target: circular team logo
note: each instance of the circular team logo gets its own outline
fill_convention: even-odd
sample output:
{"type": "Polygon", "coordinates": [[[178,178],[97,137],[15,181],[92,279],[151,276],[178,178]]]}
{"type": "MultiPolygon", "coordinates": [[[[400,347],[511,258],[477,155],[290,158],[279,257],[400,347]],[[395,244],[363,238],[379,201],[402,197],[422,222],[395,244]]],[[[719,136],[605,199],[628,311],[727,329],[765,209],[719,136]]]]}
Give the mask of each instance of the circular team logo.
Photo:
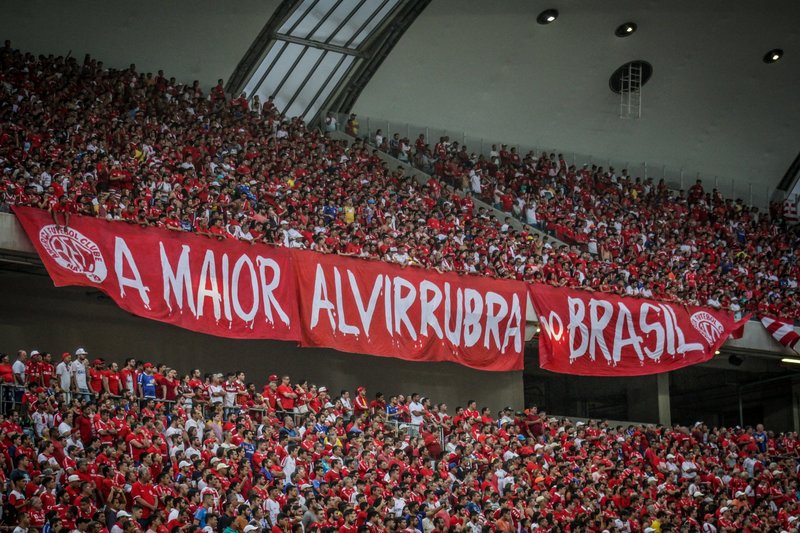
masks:
{"type": "Polygon", "coordinates": [[[64,228],[54,225],[46,225],[39,231],[39,239],[44,249],[55,261],[61,267],[77,274],[84,274],[91,282],[100,283],[107,277],[107,267],[99,248],[94,242],[79,232],[71,228],[64,228]]]}
{"type": "Polygon", "coordinates": [[[704,311],[696,312],[689,318],[693,326],[706,340],[710,344],[712,344],[721,337],[724,332],[724,327],[722,323],[709,313],[704,311]]]}

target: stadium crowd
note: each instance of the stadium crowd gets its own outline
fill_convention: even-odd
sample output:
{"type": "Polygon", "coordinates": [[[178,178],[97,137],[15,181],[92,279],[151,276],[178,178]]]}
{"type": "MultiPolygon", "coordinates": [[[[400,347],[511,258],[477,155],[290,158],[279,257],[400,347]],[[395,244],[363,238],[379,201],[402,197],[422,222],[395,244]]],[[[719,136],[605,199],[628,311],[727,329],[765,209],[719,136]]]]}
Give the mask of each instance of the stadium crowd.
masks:
{"type": "Polygon", "coordinates": [[[565,242],[591,254],[577,258],[575,251],[556,255],[554,263],[541,265],[546,280],[574,285],[581,284],[595,289],[729,309],[738,314],[749,312],[800,319],[800,294],[797,289],[800,276],[800,227],[784,218],[783,203],[771,203],[769,213],[761,213],[758,208],[745,205],[742,199],[724,198],[717,189],[707,193],[700,179],[686,191],[669,190],[664,181],[629,176],[627,172],[588,164],[580,168],[566,163],[563,154],[529,152],[523,156],[513,147],[493,145],[488,157],[468,151],[467,147],[442,136],[432,148],[423,133],[413,142],[395,133],[390,139],[379,129],[369,142],[388,154],[433,174],[446,183],[475,196],[529,224],[546,230],[565,242]]]}
{"type": "Polygon", "coordinates": [[[82,347],[55,360],[50,353],[19,351],[12,363],[4,353],[0,358],[4,410],[0,422],[0,482],[8,485],[2,500],[3,523],[18,531],[75,532],[309,532],[542,532],[798,531],[798,437],[792,433],[774,435],[761,427],[712,428],[699,421],[691,427],[613,426],[600,421],[576,422],[550,416],[534,407],[517,412],[508,407],[495,414],[471,401],[452,410],[416,393],[388,396],[359,389],[332,394],[325,386],[271,374],[262,389],[240,372],[204,376],[199,369],[180,377],[175,369],[130,358],[121,363],[94,358],[82,347]]]}
{"type": "MultiPolygon", "coordinates": [[[[466,148],[442,139],[431,149],[423,135],[413,144],[397,135],[375,139],[382,149],[433,170],[438,178],[421,185],[400,169],[390,169],[365,142],[358,141],[348,147],[297,119],[281,116],[271,99],[227,98],[222,80],[206,95],[197,82],[187,86],[163,75],[106,68],[100,61],[20,53],[7,41],[0,51],[0,199],[0,210],[21,204],[49,209],[60,224],[67,224],[71,215],[80,214],[133,224],[193,232],[219,239],[238,239],[345,254],[440,270],[544,282],[730,309],[737,314],[752,312],[800,319],[800,298],[797,287],[800,247],[797,226],[787,227],[776,212],[765,214],[695,185],[686,194],[670,192],[663,184],[596,167],[576,169],[554,154],[520,155],[504,146],[485,159],[466,152],[466,148]],[[571,245],[559,246],[534,231],[514,230],[510,223],[512,214],[547,229],[571,245]],[[473,192],[510,214],[502,221],[473,202],[473,192]],[[467,192],[462,196],[444,183],[467,192]]],[[[347,132],[359,134],[355,116],[345,123],[347,132]]]]}

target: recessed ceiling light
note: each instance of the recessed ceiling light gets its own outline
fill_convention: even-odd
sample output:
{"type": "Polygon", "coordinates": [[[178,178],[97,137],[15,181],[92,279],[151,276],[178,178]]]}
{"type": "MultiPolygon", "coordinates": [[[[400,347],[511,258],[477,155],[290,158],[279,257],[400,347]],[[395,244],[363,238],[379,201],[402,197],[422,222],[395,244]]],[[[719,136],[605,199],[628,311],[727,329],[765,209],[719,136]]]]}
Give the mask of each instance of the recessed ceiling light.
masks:
{"type": "Polygon", "coordinates": [[[553,9],[547,9],[539,14],[537,18],[537,23],[544,25],[550,24],[556,20],[559,14],[557,10],[553,9]]]}
{"type": "Polygon", "coordinates": [[[777,48],[767,52],[764,56],[762,60],[766,63],[774,63],[778,61],[782,58],[783,54],[783,50],[777,48]]]}
{"type": "Polygon", "coordinates": [[[615,33],[616,37],[627,37],[633,34],[637,29],[637,25],[632,22],[627,22],[616,28],[615,33]]]}

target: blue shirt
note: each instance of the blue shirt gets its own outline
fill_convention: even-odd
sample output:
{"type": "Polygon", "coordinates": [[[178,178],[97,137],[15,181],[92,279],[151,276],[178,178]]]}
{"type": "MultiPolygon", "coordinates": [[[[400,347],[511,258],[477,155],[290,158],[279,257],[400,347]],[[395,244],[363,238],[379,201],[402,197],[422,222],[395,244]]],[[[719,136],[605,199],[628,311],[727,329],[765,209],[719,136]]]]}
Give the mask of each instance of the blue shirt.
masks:
{"type": "Polygon", "coordinates": [[[252,459],[255,450],[255,446],[252,443],[242,442],[240,446],[244,451],[245,452],[245,456],[248,460],[252,459]]]}
{"type": "Polygon", "coordinates": [[[757,432],[753,434],[759,452],[764,453],[767,451],[767,447],[768,437],[765,432],[757,432]]]}
{"type": "Polygon", "coordinates": [[[199,521],[199,526],[201,529],[205,527],[206,523],[206,519],[208,512],[205,507],[201,507],[194,513],[194,518],[199,521]]]}
{"type": "Polygon", "coordinates": [[[156,381],[154,376],[143,373],[139,375],[138,380],[142,390],[143,396],[147,398],[156,398],[156,381]]]}

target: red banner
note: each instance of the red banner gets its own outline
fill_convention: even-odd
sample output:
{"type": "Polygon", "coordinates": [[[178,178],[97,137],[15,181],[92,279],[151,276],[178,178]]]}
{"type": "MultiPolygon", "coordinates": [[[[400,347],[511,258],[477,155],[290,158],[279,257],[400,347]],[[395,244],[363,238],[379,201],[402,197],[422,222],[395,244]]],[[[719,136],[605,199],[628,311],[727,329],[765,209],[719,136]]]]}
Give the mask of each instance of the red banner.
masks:
{"type": "Polygon", "coordinates": [[[519,370],[523,367],[526,297],[524,283],[445,274],[384,263],[207,237],[80,216],[70,217],[69,229],[55,225],[48,212],[31,208],[16,208],[15,212],[56,286],[81,285],[94,287],[108,294],[121,308],[140,316],[223,337],[303,341],[304,345],[419,361],[449,361],[484,370],[519,370]]]}
{"type": "Polygon", "coordinates": [[[540,368],[562,373],[597,376],[633,376],[665,372],[710,360],[732,332],[743,325],[747,318],[738,322],[728,312],[630,297],[625,297],[538,284],[529,286],[529,293],[537,313],[540,326],[539,341],[540,368]]]}
{"type": "Polygon", "coordinates": [[[386,263],[299,251],[296,261],[301,319],[304,345],[333,347],[339,350],[395,357],[408,360],[449,361],[484,370],[505,371],[523,369],[526,297],[524,283],[450,274],[438,274],[412,267],[405,268],[386,263]]]}
{"type": "Polygon", "coordinates": [[[229,240],[221,241],[200,236],[79,216],[71,216],[68,228],[55,225],[48,212],[32,208],[16,208],[15,212],[56,286],[78,285],[95,287],[108,295],[122,308],[136,315],[173,324],[190,330],[225,337],[300,340],[300,324],[295,302],[296,284],[289,250],[229,240]]]}

